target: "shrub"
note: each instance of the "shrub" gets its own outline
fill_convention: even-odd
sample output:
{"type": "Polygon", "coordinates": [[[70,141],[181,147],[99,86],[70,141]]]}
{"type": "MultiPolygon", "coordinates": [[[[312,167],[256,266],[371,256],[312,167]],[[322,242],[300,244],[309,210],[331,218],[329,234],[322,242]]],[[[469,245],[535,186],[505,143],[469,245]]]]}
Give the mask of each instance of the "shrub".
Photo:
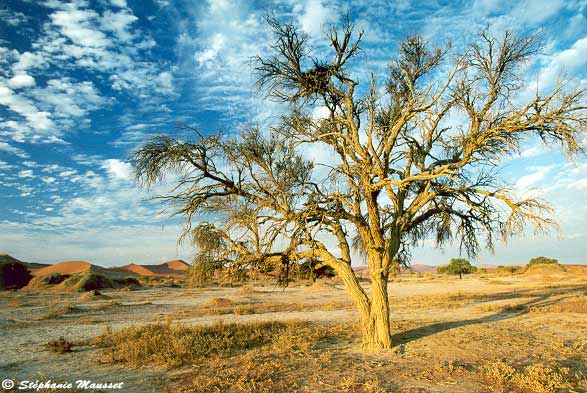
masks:
{"type": "Polygon", "coordinates": [[[477,271],[477,268],[471,264],[468,260],[460,258],[455,258],[457,259],[452,259],[448,265],[438,267],[437,270],[438,273],[455,275],[459,275],[461,279],[463,274],[469,274],[477,271]]]}
{"type": "Polygon", "coordinates": [[[54,353],[61,354],[71,352],[72,343],[68,341],[63,337],[59,337],[59,339],[53,339],[48,342],[47,345],[50,351],[54,353]]]}
{"type": "Polygon", "coordinates": [[[94,272],[87,272],[80,276],[78,281],[74,285],[79,292],[89,291],[102,289],[107,288],[113,288],[114,284],[112,280],[105,276],[94,272]]]}
{"type": "Polygon", "coordinates": [[[551,265],[553,264],[558,265],[559,263],[557,259],[548,258],[546,257],[540,256],[538,257],[532,258],[526,266],[526,270],[532,266],[537,265],[543,265],[547,264],[551,265]]]}
{"type": "Polygon", "coordinates": [[[27,287],[30,288],[41,288],[46,287],[52,285],[56,285],[61,283],[67,280],[71,276],[67,275],[63,275],[55,272],[47,275],[41,276],[37,276],[32,278],[27,287]]]}
{"type": "Polygon", "coordinates": [[[170,366],[176,366],[210,355],[227,355],[239,350],[247,349],[270,343],[276,335],[285,330],[289,324],[281,322],[263,322],[248,324],[226,324],[220,323],[210,326],[191,326],[164,324],[154,324],[137,327],[130,327],[117,332],[107,331],[93,341],[96,345],[110,348],[106,352],[105,362],[125,362],[135,366],[155,363],[170,366]]]}
{"type": "MultiPolygon", "coordinates": [[[[516,386],[525,391],[540,393],[554,393],[560,391],[567,391],[580,382],[577,374],[573,375],[569,368],[559,367],[549,367],[541,364],[529,365],[521,369],[517,369],[506,363],[498,360],[486,364],[482,369],[485,376],[493,383],[501,387],[509,387],[516,386]]],[[[508,389],[509,392],[515,389],[508,389]]]]}

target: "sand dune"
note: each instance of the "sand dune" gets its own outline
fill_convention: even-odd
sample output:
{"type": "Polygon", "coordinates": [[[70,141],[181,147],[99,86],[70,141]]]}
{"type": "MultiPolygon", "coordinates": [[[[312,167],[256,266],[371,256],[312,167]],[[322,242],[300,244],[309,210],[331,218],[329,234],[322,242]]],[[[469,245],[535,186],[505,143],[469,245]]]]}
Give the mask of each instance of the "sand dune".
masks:
{"type": "Polygon", "coordinates": [[[64,275],[69,275],[84,272],[91,269],[94,270],[106,270],[85,261],[64,261],[40,269],[36,269],[31,272],[35,276],[41,276],[48,275],[52,273],[58,273],[64,275]]]}
{"type": "Polygon", "coordinates": [[[141,265],[132,263],[124,266],[111,268],[113,270],[120,272],[124,272],[139,276],[164,277],[183,277],[190,265],[181,260],[175,260],[156,265],[141,265]]]}
{"type": "Polygon", "coordinates": [[[184,261],[182,260],[173,260],[161,264],[160,266],[165,266],[170,269],[173,270],[183,271],[187,271],[190,265],[184,261]]]}

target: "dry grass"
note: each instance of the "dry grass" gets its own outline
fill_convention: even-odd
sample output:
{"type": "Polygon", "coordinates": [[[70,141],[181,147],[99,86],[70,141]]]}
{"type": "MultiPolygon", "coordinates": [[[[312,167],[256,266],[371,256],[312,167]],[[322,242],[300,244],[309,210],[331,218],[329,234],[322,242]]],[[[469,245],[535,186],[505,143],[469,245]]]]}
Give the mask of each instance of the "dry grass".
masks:
{"type": "MultiPolygon", "coordinates": [[[[374,353],[361,351],[358,324],[350,319],[359,316],[344,291],[315,292],[298,289],[283,292],[248,286],[229,289],[211,288],[195,290],[154,290],[130,293],[115,291],[116,300],[79,304],[79,294],[52,294],[49,299],[41,293],[28,292],[21,300],[36,306],[52,305],[58,321],[33,322],[18,320],[20,310],[5,309],[9,334],[18,332],[20,322],[25,327],[41,326],[40,332],[54,329],[38,343],[42,346],[51,338],[60,336],[67,325],[69,338],[78,336],[68,331],[75,325],[95,324],[125,326],[131,314],[136,324],[145,326],[107,332],[94,341],[96,347],[84,349],[74,356],[50,356],[56,379],[71,374],[71,360],[84,358],[84,367],[100,367],[99,372],[105,375],[123,375],[133,388],[142,386],[135,377],[150,383],[151,391],[216,392],[438,392],[464,393],[475,392],[529,393],[534,392],[587,392],[585,361],[587,354],[585,311],[587,283],[570,276],[564,281],[549,282],[529,279],[525,274],[489,283],[498,276],[490,274],[486,280],[469,277],[465,280],[437,277],[431,282],[414,276],[404,277],[392,290],[392,324],[394,347],[390,352],[374,353]],[[194,323],[194,317],[202,317],[198,322],[222,319],[233,321],[272,320],[263,324],[195,326],[181,324],[181,319],[194,323]],[[297,312],[300,317],[314,322],[276,322],[281,318],[293,318],[286,312],[297,312]],[[146,299],[156,301],[157,306],[138,308],[146,299]],[[115,367],[96,365],[96,359],[106,363],[121,363],[115,367]],[[75,302],[81,310],[66,310],[68,302],[75,302]],[[155,315],[168,322],[150,324],[155,315]],[[326,311],[341,309],[349,311],[332,313],[326,311]],[[261,314],[256,316],[238,317],[247,314],[261,314]]],[[[0,301],[7,305],[12,298],[0,295],[0,301]]],[[[88,331],[85,326],[78,326],[79,331],[88,331]]]]}
{"type": "Polygon", "coordinates": [[[292,351],[306,351],[320,341],[328,339],[328,331],[317,328],[313,329],[300,322],[264,322],[244,324],[225,324],[221,322],[210,326],[187,326],[179,324],[153,324],[137,327],[131,327],[117,332],[107,331],[93,341],[94,345],[105,348],[103,354],[102,361],[107,363],[122,362],[132,366],[153,365],[161,365],[172,367],[215,356],[227,357],[241,351],[271,344],[279,348],[287,348],[292,351]]]}
{"type": "Polygon", "coordinates": [[[533,307],[530,311],[534,312],[555,313],[587,313],[587,297],[583,296],[580,296],[568,299],[562,300],[559,302],[541,307],[533,307]]]}
{"type": "Polygon", "coordinates": [[[299,312],[322,311],[331,311],[352,308],[353,306],[350,301],[332,301],[324,303],[274,302],[237,301],[226,298],[214,298],[201,306],[197,309],[184,309],[178,312],[176,316],[184,318],[189,317],[200,317],[214,315],[225,315],[229,314],[242,315],[260,314],[280,312],[299,312]]]}
{"type": "Polygon", "coordinates": [[[517,368],[501,360],[486,363],[482,369],[482,373],[491,385],[500,389],[500,390],[509,392],[518,391],[540,393],[551,393],[565,391],[575,391],[573,389],[580,386],[587,387],[587,381],[583,375],[571,372],[570,368],[562,367],[549,367],[542,364],[535,364],[517,368]]]}
{"type": "Polygon", "coordinates": [[[485,304],[487,305],[482,305],[478,307],[479,311],[485,312],[500,313],[509,313],[522,312],[528,309],[522,304],[485,304]]]}

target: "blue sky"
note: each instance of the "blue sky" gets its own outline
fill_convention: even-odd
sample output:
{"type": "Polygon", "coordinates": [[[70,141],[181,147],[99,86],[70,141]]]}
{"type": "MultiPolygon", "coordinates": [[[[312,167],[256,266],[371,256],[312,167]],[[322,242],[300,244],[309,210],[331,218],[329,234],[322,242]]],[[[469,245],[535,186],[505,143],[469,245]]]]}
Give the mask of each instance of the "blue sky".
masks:
{"type": "MultiPolygon", "coordinates": [[[[238,1],[234,0],[186,1],[157,0],[25,1],[8,0],[0,3],[0,250],[23,260],[47,262],[80,258],[104,265],[154,262],[179,257],[189,260],[192,250],[175,245],[181,227],[160,213],[160,204],[145,200],[150,194],[134,185],[128,160],[133,150],[151,134],[176,133],[176,124],[189,124],[206,133],[221,131],[233,134],[247,124],[269,125],[283,108],[254,93],[250,58],[264,51],[271,37],[262,17],[269,10],[282,20],[298,23],[318,49],[323,45],[322,26],[341,23],[341,16],[348,12],[352,21],[365,29],[364,56],[354,64],[354,70],[364,85],[371,70],[384,79],[385,66],[395,53],[398,40],[412,33],[419,33],[434,44],[452,40],[457,50],[471,42],[483,27],[498,33],[508,27],[521,34],[541,33],[545,49],[523,70],[526,84],[520,93],[520,101],[534,93],[537,80],[541,89],[552,88],[560,75],[572,85],[587,87],[587,26],[585,1],[573,0],[541,0],[511,1],[489,0],[459,1],[361,0],[348,2],[320,0],[238,1]]],[[[546,236],[535,236],[532,232],[497,247],[495,255],[484,253],[478,257],[478,263],[523,263],[536,255],[547,255],[568,263],[587,263],[587,161],[583,158],[568,163],[559,153],[529,140],[520,154],[505,160],[502,172],[519,193],[536,193],[553,202],[562,231],[546,236]]],[[[441,253],[428,242],[413,252],[414,263],[440,264],[457,255],[457,248],[449,247],[441,253]]],[[[153,192],[166,190],[164,184],[153,192]]]]}

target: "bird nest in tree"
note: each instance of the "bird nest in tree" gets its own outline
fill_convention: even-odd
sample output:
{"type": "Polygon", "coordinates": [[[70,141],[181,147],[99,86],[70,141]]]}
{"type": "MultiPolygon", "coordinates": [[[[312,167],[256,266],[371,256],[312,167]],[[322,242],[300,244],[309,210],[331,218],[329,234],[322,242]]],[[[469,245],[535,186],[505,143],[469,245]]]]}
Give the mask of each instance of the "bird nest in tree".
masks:
{"type": "Polygon", "coordinates": [[[300,79],[300,88],[301,95],[305,96],[309,96],[315,94],[319,94],[327,90],[332,74],[332,70],[330,66],[320,65],[315,65],[312,69],[308,71],[303,73],[300,79]]]}

